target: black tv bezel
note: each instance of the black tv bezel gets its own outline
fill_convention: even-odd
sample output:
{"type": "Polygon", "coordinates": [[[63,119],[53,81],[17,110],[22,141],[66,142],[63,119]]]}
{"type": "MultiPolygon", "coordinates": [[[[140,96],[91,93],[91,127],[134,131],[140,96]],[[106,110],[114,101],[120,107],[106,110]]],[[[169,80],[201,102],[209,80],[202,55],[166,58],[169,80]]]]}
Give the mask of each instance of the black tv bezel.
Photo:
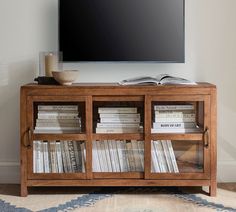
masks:
{"type": "Polygon", "coordinates": [[[63,63],[95,63],[93,62],[100,63],[117,63],[121,62],[128,63],[181,63],[185,63],[185,46],[186,48],[185,41],[185,4],[185,0],[183,0],[183,60],[173,61],[169,60],[171,61],[165,60],[166,61],[156,60],[117,60],[111,61],[113,60],[105,61],[107,60],[102,61],[84,60],[78,61],[80,60],[73,61],[75,60],[66,60],[66,62],[63,58],[63,53],[61,50],[60,41],[60,21],[61,23],[60,9],[61,1],[66,1],[64,0],[58,0],[58,51],[60,51],[62,52],[62,59],[63,63]]]}

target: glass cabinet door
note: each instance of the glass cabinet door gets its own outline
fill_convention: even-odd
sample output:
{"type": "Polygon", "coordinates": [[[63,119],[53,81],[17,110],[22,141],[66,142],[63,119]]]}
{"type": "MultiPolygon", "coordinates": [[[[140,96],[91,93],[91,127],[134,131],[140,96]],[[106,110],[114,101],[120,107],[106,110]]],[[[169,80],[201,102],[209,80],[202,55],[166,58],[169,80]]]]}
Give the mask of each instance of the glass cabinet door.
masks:
{"type": "Polygon", "coordinates": [[[208,95],[202,96],[194,95],[192,96],[175,96],[175,99],[171,96],[154,96],[150,98],[147,104],[151,109],[149,112],[145,111],[147,114],[147,120],[151,120],[146,128],[151,134],[146,137],[151,138],[145,140],[146,144],[145,157],[149,164],[150,165],[146,171],[146,178],[155,179],[159,178],[172,179],[209,179],[210,175],[210,120],[208,114],[210,114],[210,99],[208,95]],[[147,156],[149,152],[150,157],[147,156]]]}

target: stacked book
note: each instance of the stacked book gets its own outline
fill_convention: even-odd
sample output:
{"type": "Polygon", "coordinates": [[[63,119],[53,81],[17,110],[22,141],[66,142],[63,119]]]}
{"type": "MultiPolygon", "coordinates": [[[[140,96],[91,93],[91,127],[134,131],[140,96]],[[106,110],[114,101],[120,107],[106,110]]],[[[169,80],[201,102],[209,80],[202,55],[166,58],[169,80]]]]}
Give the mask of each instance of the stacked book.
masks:
{"type": "Polygon", "coordinates": [[[142,126],[140,126],[140,115],[141,114],[137,113],[137,108],[135,107],[99,107],[98,110],[99,117],[101,121],[97,123],[96,129],[96,133],[138,133],[142,132],[142,126]]]}
{"type": "Polygon", "coordinates": [[[106,140],[102,141],[93,141],[92,148],[92,158],[93,172],[144,172],[144,142],[142,141],[130,140],[132,141],[120,140],[106,140]]]}
{"type": "Polygon", "coordinates": [[[177,164],[176,159],[172,145],[171,141],[169,140],[158,140],[156,141],[152,141],[151,144],[151,155],[152,159],[151,162],[151,171],[155,173],[179,173],[178,165],[177,164]]]}
{"type": "Polygon", "coordinates": [[[38,105],[38,110],[35,129],[35,133],[76,133],[81,132],[81,120],[78,113],[78,105],[38,105]]]}
{"type": "Polygon", "coordinates": [[[196,123],[196,114],[194,109],[194,105],[190,104],[189,105],[185,104],[186,105],[154,105],[154,120],[153,124],[152,133],[180,133],[193,132],[197,132],[200,130],[199,129],[196,123]]]}
{"type": "Polygon", "coordinates": [[[85,172],[85,165],[86,151],[84,142],[72,141],[49,141],[51,142],[43,141],[33,141],[33,172],[36,173],[72,173],[85,172]]]}

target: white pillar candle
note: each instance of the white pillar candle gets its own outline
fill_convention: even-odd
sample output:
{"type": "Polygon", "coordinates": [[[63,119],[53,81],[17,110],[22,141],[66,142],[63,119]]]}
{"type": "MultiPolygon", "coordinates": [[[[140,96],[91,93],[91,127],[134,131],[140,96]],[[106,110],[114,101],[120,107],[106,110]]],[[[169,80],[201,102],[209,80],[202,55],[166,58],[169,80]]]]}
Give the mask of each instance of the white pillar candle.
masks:
{"type": "Polygon", "coordinates": [[[57,71],[57,56],[51,53],[49,53],[49,54],[45,56],[45,75],[48,77],[52,77],[52,71],[57,71]]]}

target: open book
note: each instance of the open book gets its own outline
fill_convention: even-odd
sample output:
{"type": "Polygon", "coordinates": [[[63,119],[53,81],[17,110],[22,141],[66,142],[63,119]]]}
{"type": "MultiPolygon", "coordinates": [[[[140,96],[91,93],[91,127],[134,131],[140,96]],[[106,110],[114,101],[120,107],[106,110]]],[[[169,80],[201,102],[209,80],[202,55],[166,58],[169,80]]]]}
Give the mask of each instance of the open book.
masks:
{"type": "Polygon", "coordinates": [[[120,82],[118,83],[121,85],[142,85],[157,84],[155,85],[162,84],[162,85],[169,84],[176,84],[191,85],[195,85],[198,83],[193,82],[183,78],[171,76],[167,74],[161,74],[155,77],[145,76],[144,76],[127,79],[120,82]]]}

